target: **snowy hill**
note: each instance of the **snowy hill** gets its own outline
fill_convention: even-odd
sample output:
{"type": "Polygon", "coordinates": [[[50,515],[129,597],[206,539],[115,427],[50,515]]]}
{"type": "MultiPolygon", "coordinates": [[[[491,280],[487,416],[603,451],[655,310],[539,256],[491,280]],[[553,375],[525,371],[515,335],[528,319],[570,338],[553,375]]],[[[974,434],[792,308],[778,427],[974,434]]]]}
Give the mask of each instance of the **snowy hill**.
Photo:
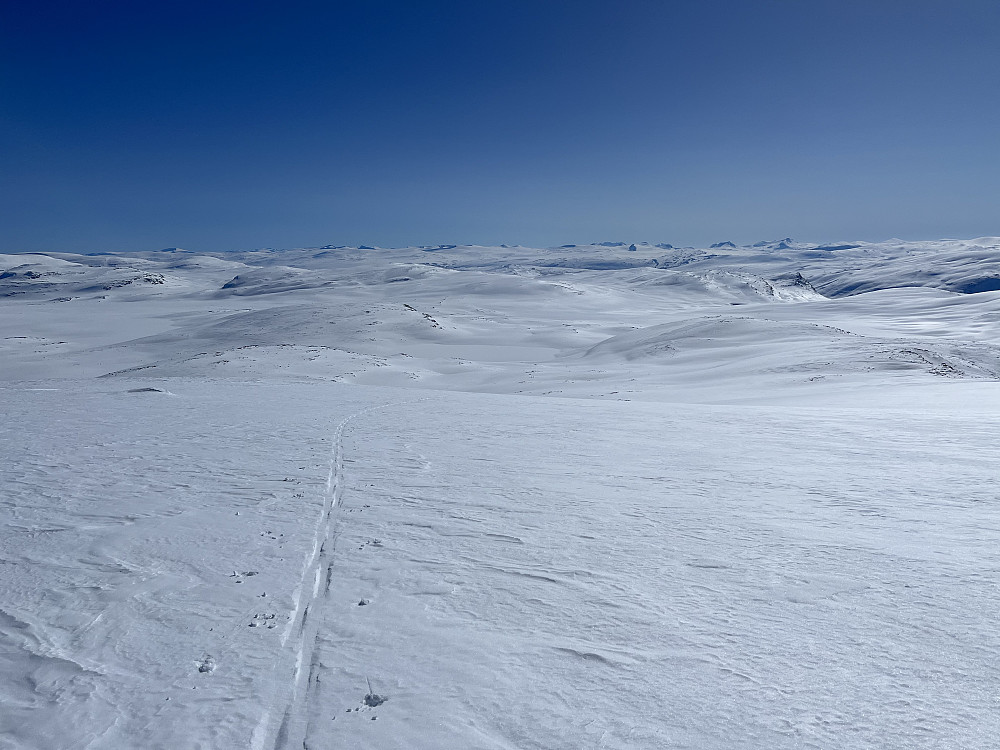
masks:
{"type": "Polygon", "coordinates": [[[786,239],[698,248],[621,241],[547,248],[447,246],[416,248],[333,247],[202,254],[179,250],[137,253],[0,255],[0,695],[0,748],[598,748],[989,748],[999,733],[995,571],[1000,563],[995,463],[1000,417],[1000,239],[817,244],[786,239]]]}

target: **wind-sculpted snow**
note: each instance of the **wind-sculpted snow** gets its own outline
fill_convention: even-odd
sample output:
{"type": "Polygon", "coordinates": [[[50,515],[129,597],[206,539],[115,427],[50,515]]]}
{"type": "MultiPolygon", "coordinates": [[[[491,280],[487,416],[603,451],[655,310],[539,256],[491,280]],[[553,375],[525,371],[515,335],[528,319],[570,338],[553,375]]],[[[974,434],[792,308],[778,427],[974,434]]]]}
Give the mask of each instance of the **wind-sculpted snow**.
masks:
{"type": "Polygon", "coordinates": [[[560,247],[325,248],[237,253],[31,254],[0,257],[0,749],[229,748],[271,750],[310,748],[993,748],[1000,733],[996,571],[1000,546],[995,469],[1000,402],[1000,240],[806,244],[786,239],[743,247],[687,248],[620,242],[560,247]]]}
{"type": "Polygon", "coordinates": [[[245,271],[235,276],[221,287],[220,296],[228,294],[241,295],[273,294],[301,290],[320,288],[330,283],[315,273],[302,269],[274,266],[266,268],[257,268],[245,271]]]}
{"type": "Polygon", "coordinates": [[[917,324],[906,306],[887,308],[878,336],[860,328],[849,318],[852,305],[827,303],[823,294],[861,299],[858,290],[927,285],[987,289],[997,264],[996,239],[964,242],[852,244],[825,250],[784,240],[746,248],[724,246],[708,251],[614,244],[538,250],[523,248],[351,249],[262,251],[209,258],[179,251],[128,256],[3,256],[13,316],[2,341],[9,358],[0,376],[41,378],[65,365],[87,375],[210,376],[227,377],[295,376],[347,382],[590,397],[674,398],[677,386],[711,400],[721,392],[702,393],[705,382],[731,380],[722,394],[789,393],[788,389],[846,377],[876,384],[882,374],[995,378],[994,321],[996,292],[974,293],[966,330],[960,324],[949,341],[923,335],[937,320],[952,318],[956,300],[926,292],[917,324]],[[639,366],[652,338],[656,350],[677,352],[691,347],[669,331],[721,315],[729,319],[733,305],[753,331],[736,341],[731,324],[701,338],[712,342],[708,359],[657,358],[655,371],[639,366]],[[592,348],[618,352],[602,369],[582,368],[592,348]],[[30,312],[31,322],[25,334],[16,323],[30,312]],[[54,309],[25,310],[28,301],[54,309]],[[77,337],[65,335],[82,319],[77,337]],[[625,342],[634,339],[640,349],[631,352],[625,342]],[[50,323],[53,336],[40,335],[50,323]]]}

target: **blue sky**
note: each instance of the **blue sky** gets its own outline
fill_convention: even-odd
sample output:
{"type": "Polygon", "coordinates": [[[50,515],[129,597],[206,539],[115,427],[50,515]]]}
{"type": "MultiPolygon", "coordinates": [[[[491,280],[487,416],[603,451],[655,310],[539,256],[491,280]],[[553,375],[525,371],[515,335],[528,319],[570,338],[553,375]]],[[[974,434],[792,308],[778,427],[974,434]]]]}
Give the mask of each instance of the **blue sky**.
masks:
{"type": "Polygon", "coordinates": [[[516,243],[534,245],[611,240],[704,244],[729,239],[742,243],[787,236],[807,240],[967,237],[1000,234],[1000,4],[991,0],[774,0],[770,2],[703,0],[379,2],[49,2],[38,0],[0,8],[0,250],[144,250],[172,246],[208,250],[352,244],[516,243]]]}

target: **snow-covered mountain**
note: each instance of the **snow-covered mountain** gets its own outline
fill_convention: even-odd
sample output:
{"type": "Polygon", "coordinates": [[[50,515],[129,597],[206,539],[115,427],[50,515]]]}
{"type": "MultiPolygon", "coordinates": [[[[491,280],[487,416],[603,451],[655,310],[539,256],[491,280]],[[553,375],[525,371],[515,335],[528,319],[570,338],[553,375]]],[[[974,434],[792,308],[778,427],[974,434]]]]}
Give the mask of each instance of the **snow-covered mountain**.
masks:
{"type": "Polygon", "coordinates": [[[0,748],[732,748],[988,748],[999,733],[995,571],[1000,567],[995,460],[1000,414],[1000,240],[808,244],[786,238],[743,246],[724,241],[704,249],[638,242],[604,242],[548,248],[444,246],[413,248],[334,247],[219,253],[10,254],[0,260],[0,748]]]}
{"type": "Polygon", "coordinates": [[[335,248],[197,255],[176,250],[134,255],[10,255],[0,258],[0,294],[11,312],[3,340],[6,355],[0,378],[49,378],[72,366],[74,374],[113,376],[141,371],[147,376],[297,376],[331,381],[506,393],[558,394],[575,397],[623,396],[659,400],[783,398],[802,389],[817,390],[817,382],[878,385],[885,379],[940,377],[995,378],[1000,371],[993,323],[1000,280],[1000,238],[928,243],[848,243],[819,247],[782,241],[739,248],[723,242],[710,251],[612,243],[544,249],[463,247],[389,249],[335,248]],[[18,326],[27,313],[57,332],[54,340],[18,326]]]}

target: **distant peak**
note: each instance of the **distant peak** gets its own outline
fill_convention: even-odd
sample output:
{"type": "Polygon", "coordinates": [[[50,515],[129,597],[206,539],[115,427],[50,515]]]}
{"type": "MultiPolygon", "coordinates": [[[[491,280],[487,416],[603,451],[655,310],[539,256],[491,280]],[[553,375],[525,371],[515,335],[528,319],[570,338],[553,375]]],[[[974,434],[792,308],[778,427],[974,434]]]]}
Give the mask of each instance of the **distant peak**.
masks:
{"type": "Polygon", "coordinates": [[[766,247],[774,249],[790,249],[795,241],[791,238],[787,237],[781,240],[767,241],[765,240],[754,243],[750,247],[759,248],[766,247]]]}
{"type": "Polygon", "coordinates": [[[731,248],[735,249],[737,246],[733,242],[729,241],[724,241],[710,245],[710,249],[731,248]]]}

